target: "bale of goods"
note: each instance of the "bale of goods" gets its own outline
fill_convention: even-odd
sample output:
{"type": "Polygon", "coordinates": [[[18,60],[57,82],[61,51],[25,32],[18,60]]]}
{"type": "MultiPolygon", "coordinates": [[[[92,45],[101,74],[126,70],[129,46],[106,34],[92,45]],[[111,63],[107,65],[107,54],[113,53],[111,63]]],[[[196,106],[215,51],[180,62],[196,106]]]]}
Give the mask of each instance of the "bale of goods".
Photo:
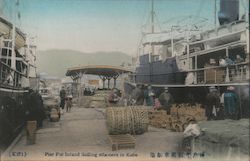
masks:
{"type": "Polygon", "coordinates": [[[170,112],[171,116],[176,116],[177,117],[178,116],[178,112],[179,106],[175,104],[173,104],[170,109],[170,112]]]}
{"type": "Polygon", "coordinates": [[[148,110],[146,107],[140,106],[130,106],[126,107],[108,107],[106,110],[106,121],[109,134],[115,135],[118,134],[141,134],[147,131],[149,122],[148,117],[148,110]]]}
{"type": "Polygon", "coordinates": [[[92,96],[91,99],[93,101],[101,101],[105,102],[105,97],[99,96],[92,96]]]}
{"type": "Polygon", "coordinates": [[[206,120],[205,111],[204,107],[203,109],[201,105],[202,104],[197,104],[193,106],[192,106],[188,104],[180,104],[178,105],[174,104],[171,108],[171,116],[178,116],[178,118],[182,119],[180,120],[187,119],[185,118],[189,116],[192,117],[194,120],[199,121],[206,120]]]}
{"type": "Polygon", "coordinates": [[[79,103],[80,107],[89,108],[89,105],[91,101],[91,97],[93,96],[82,96],[79,101],[79,103]]]}
{"type": "Polygon", "coordinates": [[[47,110],[54,108],[59,108],[59,102],[58,104],[57,100],[53,99],[49,99],[47,100],[46,100],[43,102],[45,109],[49,109],[47,110]]]}
{"type": "Polygon", "coordinates": [[[89,108],[102,108],[106,107],[106,106],[105,102],[97,101],[91,101],[89,105],[89,108]]]}
{"type": "Polygon", "coordinates": [[[102,108],[106,107],[105,97],[104,99],[104,97],[90,96],[83,96],[82,98],[81,96],[81,101],[80,103],[81,107],[88,108],[102,108]]]}
{"type": "Polygon", "coordinates": [[[60,116],[59,118],[59,111],[58,113],[57,109],[53,108],[52,110],[51,108],[50,117],[50,121],[55,122],[59,121],[60,116]]]}
{"type": "Polygon", "coordinates": [[[27,121],[26,132],[26,141],[27,145],[30,145],[35,144],[36,138],[36,132],[35,134],[37,127],[37,121],[27,121]]]}
{"type": "Polygon", "coordinates": [[[153,110],[149,110],[149,114],[150,124],[151,125],[158,128],[164,128],[175,131],[180,132],[184,131],[187,126],[190,122],[192,120],[200,121],[205,120],[206,120],[205,113],[205,109],[199,104],[192,106],[188,104],[173,104],[170,110],[170,115],[167,114],[166,111],[162,110],[158,111],[153,110]]]}
{"type": "Polygon", "coordinates": [[[149,120],[150,118],[149,124],[155,127],[159,128],[163,128],[170,129],[171,125],[171,116],[167,114],[168,113],[164,110],[160,110],[158,111],[154,110],[150,110],[149,113],[149,120]]]}

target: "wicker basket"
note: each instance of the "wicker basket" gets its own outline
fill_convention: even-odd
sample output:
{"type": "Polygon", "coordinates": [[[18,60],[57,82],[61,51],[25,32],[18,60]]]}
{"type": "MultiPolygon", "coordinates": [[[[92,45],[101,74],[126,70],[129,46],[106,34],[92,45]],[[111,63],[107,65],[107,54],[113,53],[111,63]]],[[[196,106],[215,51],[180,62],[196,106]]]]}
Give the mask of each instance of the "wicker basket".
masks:
{"type": "Polygon", "coordinates": [[[106,110],[106,117],[107,121],[106,121],[109,134],[115,135],[113,134],[128,134],[126,133],[133,134],[141,134],[147,131],[149,122],[148,117],[148,110],[146,107],[140,106],[131,106],[127,107],[108,107],[106,110]]]}

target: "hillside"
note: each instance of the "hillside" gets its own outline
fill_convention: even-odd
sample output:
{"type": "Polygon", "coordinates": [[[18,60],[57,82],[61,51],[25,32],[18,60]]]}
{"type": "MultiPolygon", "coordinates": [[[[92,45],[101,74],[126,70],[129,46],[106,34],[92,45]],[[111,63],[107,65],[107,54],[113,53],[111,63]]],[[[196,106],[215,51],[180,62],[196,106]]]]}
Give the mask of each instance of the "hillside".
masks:
{"type": "Polygon", "coordinates": [[[50,75],[60,77],[64,77],[66,72],[67,68],[72,67],[78,66],[93,65],[111,65],[118,66],[122,64],[123,63],[128,64],[126,63],[131,63],[131,56],[121,52],[106,52],[86,53],[77,51],[69,50],[48,50],[44,51],[38,51],[37,56],[37,62],[38,72],[45,72],[49,74],[50,75]]]}

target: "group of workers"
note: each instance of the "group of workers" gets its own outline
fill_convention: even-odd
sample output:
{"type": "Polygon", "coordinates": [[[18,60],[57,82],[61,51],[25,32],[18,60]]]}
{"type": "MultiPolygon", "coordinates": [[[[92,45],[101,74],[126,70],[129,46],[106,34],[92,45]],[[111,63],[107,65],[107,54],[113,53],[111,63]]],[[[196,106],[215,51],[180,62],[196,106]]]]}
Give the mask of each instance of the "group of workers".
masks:
{"type": "Polygon", "coordinates": [[[240,117],[239,97],[237,93],[235,91],[235,87],[231,86],[227,87],[227,89],[221,96],[218,90],[213,86],[209,88],[209,92],[206,97],[206,113],[208,120],[223,119],[229,119],[238,120],[240,117]]]}
{"type": "MultiPolygon", "coordinates": [[[[240,118],[239,113],[240,113],[239,102],[239,96],[235,91],[235,87],[231,86],[227,87],[227,89],[224,93],[220,94],[220,92],[213,86],[211,86],[207,95],[206,96],[205,108],[206,114],[208,120],[227,119],[232,119],[236,120],[240,118]]],[[[170,109],[174,101],[172,94],[169,91],[168,87],[165,87],[163,92],[162,92],[157,99],[155,93],[150,85],[137,84],[135,89],[132,92],[128,101],[128,105],[139,105],[137,106],[144,105],[153,107],[156,109],[162,109],[166,110],[169,115],[170,113],[170,109]]],[[[72,98],[67,98],[65,89],[63,87],[60,92],[60,96],[61,100],[60,106],[63,110],[66,102],[67,111],[69,111],[72,104],[72,98]]],[[[121,96],[121,91],[115,88],[111,92],[108,99],[109,103],[115,103],[119,101],[121,96]]]]}
{"type": "Polygon", "coordinates": [[[134,90],[132,92],[130,100],[130,104],[135,105],[140,105],[153,106],[153,107],[158,109],[161,108],[165,109],[169,114],[170,112],[170,108],[172,103],[174,102],[173,97],[169,92],[167,87],[163,89],[165,90],[159,95],[159,99],[158,97],[157,99],[154,91],[150,85],[145,85],[138,84],[134,90]]]}
{"type": "MultiPolygon", "coordinates": [[[[235,87],[231,86],[227,87],[227,90],[221,95],[217,89],[213,86],[209,87],[209,91],[206,97],[206,101],[204,105],[206,113],[206,116],[208,120],[226,119],[232,119],[236,120],[240,118],[239,97],[237,93],[235,91],[235,87]]],[[[142,105],[151,106],[157,109],[162,109],[166,110],[169,115],[171,106],[174,102],[173,96],[172,95],[169,91],[167,87],[165,87],[163,92],[160,94],[158,98],[156,98],[155,94],[151,86],[146,86],[139,84],[138,84],[134,90],[132,92],[130,100],[132,106],[133,105],[142,105]]]]}

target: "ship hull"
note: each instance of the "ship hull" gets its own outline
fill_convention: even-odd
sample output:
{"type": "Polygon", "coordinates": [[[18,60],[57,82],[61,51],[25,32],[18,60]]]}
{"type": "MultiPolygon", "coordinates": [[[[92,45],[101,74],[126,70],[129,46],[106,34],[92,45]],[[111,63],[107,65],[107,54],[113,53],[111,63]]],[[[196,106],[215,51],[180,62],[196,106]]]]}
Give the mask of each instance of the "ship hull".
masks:
{"type": "Polygon", "coordinates": [[[140,84],[154,84],[158,85],[165,84],[184,84],[186,75],[186,72],[181,72],[178,68],[176,61],[176,58],[170,58],[164,61],[159,61],[149,62],[142,60],[140,66],[136,68],[135,77],[135,82],[140,84]]]}
{"type": "Polygon", "coordinates": [[[0,151],[4,151],[13,140],[18,134],[24,126],[25,124],[25,110],[26,112],[24,105],[25,99],[25,95],[28,91],[27,90],[19,89],[12,89],[8,88],[0,87],[0,107],[1,105],[0,114],[0,151]]]}

